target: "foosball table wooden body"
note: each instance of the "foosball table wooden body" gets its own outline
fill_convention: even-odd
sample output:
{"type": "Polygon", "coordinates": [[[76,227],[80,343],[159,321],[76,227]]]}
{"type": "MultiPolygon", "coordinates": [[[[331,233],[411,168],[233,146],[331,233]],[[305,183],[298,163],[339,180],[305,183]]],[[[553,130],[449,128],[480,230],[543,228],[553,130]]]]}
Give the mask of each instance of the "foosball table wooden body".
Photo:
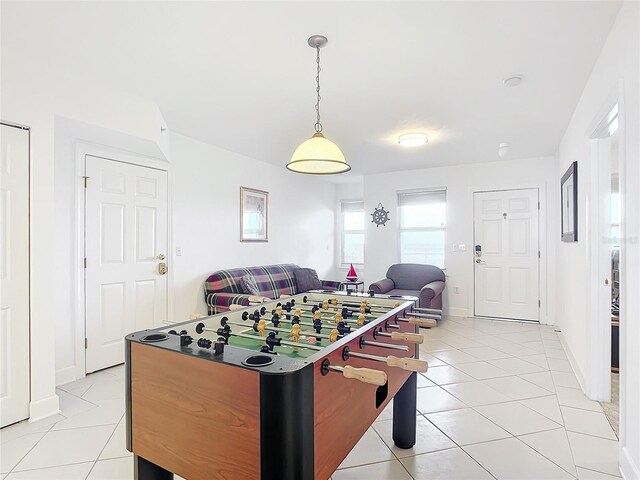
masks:
{"type": "MultiPolygon", "coordinates": [[[[415,307],[415,297],[393,298],[381,295],[369,297],[332,293],[309,292],[296,296],[175,325],[169,334],[169,328],[142,331],[126,336],[126,364],[127,448],[135,454],[135,477],[143,480],[172,478],[175,473],[189,480],[214,479],[324,480],[329,478],[391,399],[395,398],[393,440],[400,448],[411,448],[415,442],[416,410],[416,373],[365,358],[355,358],[357,353],[385,357],[391,353],[402,359],[419,358],[418,344],[390,340],[390,333],[418,333],[418,326],[403,319],[415,307]],[[304,308],[330,298],[339,300],[341,307],[366,299],[372,306],[365,325],[355,325],[356,311],[351,324],[354,328],[334,341],[314,350],[291,347],[287,352],[276,355],[280,347],[271,352],[259,352],[261,341],[249,339],[251,313],[260,308],[267,320],[278,305],[291,300],[304,308]],[[347,366],[386,372],[386,384],[376,385],[346,377],[347,366]],[[217,333],[227,320],[239,335],[227,337],[228,343],[219,348],[205,339],[221,341],[217,333]],[[404,346],[399,349],[379,344],[404,346]],[[234,338],[243,345],[235,347],[234,338]],[[245,347],[254,342],[255,348],[245,347]]],[[[285,329],[290,325],[284,320],[280,325],[285,329]]]]}

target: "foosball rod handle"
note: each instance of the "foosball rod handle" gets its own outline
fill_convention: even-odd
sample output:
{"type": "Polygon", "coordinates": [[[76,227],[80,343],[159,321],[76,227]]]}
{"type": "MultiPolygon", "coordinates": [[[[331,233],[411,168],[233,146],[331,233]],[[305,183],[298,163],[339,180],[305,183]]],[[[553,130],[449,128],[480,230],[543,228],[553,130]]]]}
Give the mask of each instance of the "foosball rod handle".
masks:
{"type": "Polygon", "coordinates": [[[392,340],[399,341],[403,341],[408,343],[417,344],[421,344],[425,341],[423,335],[419,334],[402,332],[391,332],[390,337],[392,340]]]}
{"type": "Polygon", "coordinates": [[[442,318],[441,314],[429,313],[424,313],[412,311],[413,312],[408,312],[405,314],[412,316],[423,318],[437,319],[441,319],[442,318]]]}
{"type": "Polygon", "coordinates": [[[398,319],[398,320],[405,321],[412,325],[416,325],[420,327],[433,328],[437,326],[437,321],[433,319],[427,319],[413,318],[409,317],[409,318],[398,319]]]}
{"type": "Polygon", "coordinates": [[[416,372],[427,372],[428,368],[428,363],[424,360],[417,359],[413,358],[401,358],[393,356],[387,356],[387,365],[393,367],[397,367],[401,368],[405,370],[416,372]]]}
{"type": "MultiPolygon", "coordinates": [[[[355,379],[365,383],[381,386],[385,385],[387,382],[387,375],[384,371],[365,368],[357,368],[347,365],[343,367],[340,367],[345,378],[355,379]]],[[[337,367],[329,367],[333,369],[337,367]]]]}

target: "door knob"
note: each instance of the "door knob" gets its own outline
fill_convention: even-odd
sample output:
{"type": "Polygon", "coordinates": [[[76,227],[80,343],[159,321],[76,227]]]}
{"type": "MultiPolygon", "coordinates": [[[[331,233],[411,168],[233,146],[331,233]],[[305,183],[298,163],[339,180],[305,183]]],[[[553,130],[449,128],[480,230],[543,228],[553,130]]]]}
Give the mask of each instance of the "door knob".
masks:
{"type": "Polygon", "coordinates": [[[161,275],[165,275],[167,271],[167,264],[164,262],[160,262],[158,265],[158,273],[161,275]]]}

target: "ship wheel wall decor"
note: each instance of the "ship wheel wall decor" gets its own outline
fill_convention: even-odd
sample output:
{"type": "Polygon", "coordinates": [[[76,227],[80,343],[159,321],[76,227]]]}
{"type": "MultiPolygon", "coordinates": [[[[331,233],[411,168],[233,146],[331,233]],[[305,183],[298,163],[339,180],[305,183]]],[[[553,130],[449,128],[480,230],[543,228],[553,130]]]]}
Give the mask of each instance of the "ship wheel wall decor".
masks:
{"type": "Polygon", "coordinates": [[[371,214],[372,218],[372,223],[375,223],[377,227],[381,225],[384,226],[389,219],[389,211],[385,210],[381,203],[379,203],[378,207],[375,208],[373,213],[371,214]]]}

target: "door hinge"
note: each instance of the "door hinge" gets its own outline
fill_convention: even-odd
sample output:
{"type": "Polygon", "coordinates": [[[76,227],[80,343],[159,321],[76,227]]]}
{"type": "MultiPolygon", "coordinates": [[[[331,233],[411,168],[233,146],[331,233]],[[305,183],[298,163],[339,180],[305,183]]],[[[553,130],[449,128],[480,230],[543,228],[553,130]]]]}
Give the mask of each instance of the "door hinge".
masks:
{"type": "Polygon", "coordinates": [[[538,303],[539,309],[541,306],[541,302],[539,299],[538,303]]]}
{"type": "Polygon", "coordinates": [[[539,250],[538,252],[538,258],[540,259],[541,258],[541,254],[539,250]]]}
{"type": "Polygon", "coordinates": [[[82,177],[84,180],[84,188],[86,189],[88,186],[88,181],[89,177],[88,176],[84,176],[82,177]]]}
{"type": "Polygon", "coordinates": [[[85,349],[89,348],[88,347],[88,338],[85,337],[85,349]]]}
{"type": "Polygon", "coordinates": [[[538,200],[538,210],[540,210],[540,203],[538,200]]]}
{"type": "Polygon", "coordinates": [[[84,267],[86,270],[87,266],[87,259],[85,256],[84,261],[84,267]]]}

